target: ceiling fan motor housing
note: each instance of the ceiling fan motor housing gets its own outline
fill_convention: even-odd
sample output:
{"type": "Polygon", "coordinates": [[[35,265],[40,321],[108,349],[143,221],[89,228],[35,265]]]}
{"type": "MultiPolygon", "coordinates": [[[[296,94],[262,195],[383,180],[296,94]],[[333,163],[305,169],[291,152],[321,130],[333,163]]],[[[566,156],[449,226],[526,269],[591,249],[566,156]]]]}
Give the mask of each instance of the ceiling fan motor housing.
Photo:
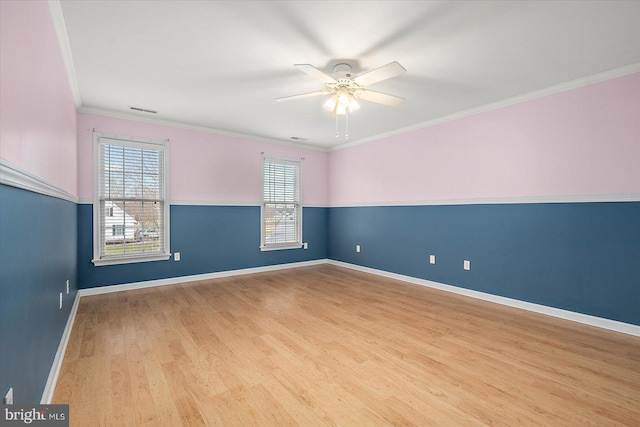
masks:
{"type": "Polygon", "coordinates": [[[353,75],[351,72],[352,69],[350,65],[346,63],[337,63],[333,68],[334,73],[334,77],[336,80],[345,79],[349,79],[353,77],[353,75]]]}
{"type": "Polygon", "coordinates": [[[333,66],[333,77],[336,81],[335,83],[327,84],[328,88],[333,91],[337,91],[341,89],[346,89],[349,93],[353,94],[356,90],[360,89],[360,86],[356,84],[353,80],[355,76],[352,72],[352,68],[350,64],[344,63],[339,63],[333,66]]]}

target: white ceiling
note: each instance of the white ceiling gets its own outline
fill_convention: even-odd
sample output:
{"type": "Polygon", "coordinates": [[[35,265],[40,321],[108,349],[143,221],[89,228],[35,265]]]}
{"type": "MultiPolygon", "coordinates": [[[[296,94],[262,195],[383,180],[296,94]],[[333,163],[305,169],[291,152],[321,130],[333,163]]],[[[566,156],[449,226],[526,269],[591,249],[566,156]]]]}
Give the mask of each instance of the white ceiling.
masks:
{"type": "Polygon", "coordinates": [[[254,138],[292,142],[291,137],[307,138],[303,145],[326,148],[347,142],[369,140],[464,111],[610,70],[640,64],[640,1],[315,1],[61,1],[82,111],[101,111],[176,122],[254,138]],[[330,74],[336,62],[349,62],[357,74],[393,61],[398,61],[409,71],[401,76],[372,85],[370,89],[404,97],[407,101],[395,108],[362,101],[360,110],[349,116],[349,141],[335,138],[335,118],[322,109],[323,96],[282,103],[273,102],[275,98],[323,89],[322,83],[292,67],[297,63],[310,63],[330,74]],[[131,112],[131,106],[158,111],[156,115],[131,112]]]}

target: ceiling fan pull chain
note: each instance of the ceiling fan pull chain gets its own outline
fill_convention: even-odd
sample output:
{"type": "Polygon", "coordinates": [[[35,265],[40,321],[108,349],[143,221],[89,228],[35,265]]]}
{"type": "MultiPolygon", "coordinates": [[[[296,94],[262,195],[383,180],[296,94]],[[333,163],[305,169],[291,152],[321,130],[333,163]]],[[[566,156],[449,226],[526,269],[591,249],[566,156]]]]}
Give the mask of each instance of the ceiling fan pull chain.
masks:
{"type": "Polygon", "coordinates": [[[349,108],[347,108],[345,114],[345,140],[349,139],[349,133],[348,129],[349,123],[349,108]]]}
{"type": "Polygon", "coordinates": [[[339,129],[338,124],[339,126],[338,118],[339,118],[338,114],[334,115],[336,116],[336,131],[335,138],[338,138],[339,136],[339,129]]]}

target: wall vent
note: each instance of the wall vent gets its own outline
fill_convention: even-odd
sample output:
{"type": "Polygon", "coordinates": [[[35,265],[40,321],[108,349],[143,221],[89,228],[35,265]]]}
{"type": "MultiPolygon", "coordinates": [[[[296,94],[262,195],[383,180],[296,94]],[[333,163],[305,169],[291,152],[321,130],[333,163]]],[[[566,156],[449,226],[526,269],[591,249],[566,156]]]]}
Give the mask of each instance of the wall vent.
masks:
{"type": "Polygon", "coordinates": [[[157,111],[150,110],[132,106],[132,107],[129,108],[132,110],[148,113],[155,114],[157,114],[157,111]]]}

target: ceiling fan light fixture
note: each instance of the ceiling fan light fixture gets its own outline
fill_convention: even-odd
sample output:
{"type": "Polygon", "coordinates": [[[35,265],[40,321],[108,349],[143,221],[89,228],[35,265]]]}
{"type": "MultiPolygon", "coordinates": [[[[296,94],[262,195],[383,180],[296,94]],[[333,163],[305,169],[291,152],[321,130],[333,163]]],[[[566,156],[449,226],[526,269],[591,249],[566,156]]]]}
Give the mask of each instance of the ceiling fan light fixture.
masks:
{"type": "Polygon", "coordinates": [[[351,97],[351,99],[349,105],[349,112],[353,112],[358,110],[360,107],[359,103],[357,102],[355,98],[351,97]]]}
{"type": "Polygon", "coordinates": [[[338,103],[340,107],[344,107],[345,108],[349,106],[350,102],[350,96],[349,92],[345,89],[341,89],[338,93],[338,103]]]}
{"type": "Polygon", "coordinates": [[[359,104],[351,93],[346,89],[340,89],[338,92],[333,94],[324,104],[324,108],[328,111],[337,115],[343,115],[347,114],[347,110],[350,113],[355,111],[361,108],[359,104]]]}
{"type": "Polygon", "coordinates": [[[337,104],[338,102],[338,98],[336,94],[333,94],[324,104],[324,108],[328,111],[333,113],[336,109],[337,104]]]}

